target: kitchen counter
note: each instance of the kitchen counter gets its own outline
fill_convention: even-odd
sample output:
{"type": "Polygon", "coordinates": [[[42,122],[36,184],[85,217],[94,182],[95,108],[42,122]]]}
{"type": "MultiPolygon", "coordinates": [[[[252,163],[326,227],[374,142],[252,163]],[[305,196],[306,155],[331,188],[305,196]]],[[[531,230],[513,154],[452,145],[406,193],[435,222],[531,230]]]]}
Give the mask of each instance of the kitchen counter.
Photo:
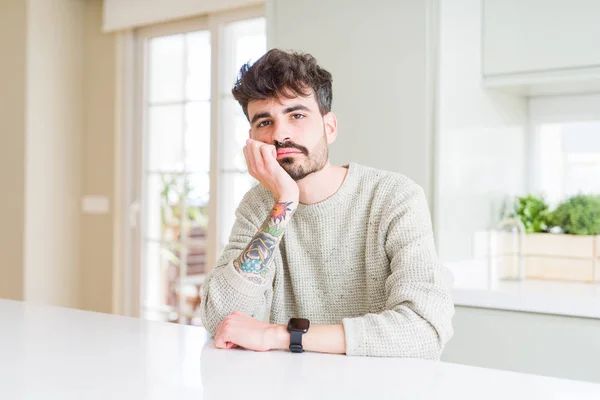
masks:
{"type": "Polygon", "coordinates": [[[311,353],[295,354],[279,351],[260,353],[242,350],[219,350],[214,348],[206,331],[198,328],[5,300],[0,301],[0,398],[13,400],[148,399],[295,399],[377,399],[381,398],[434,400],[555,399],[600,399],[600,385],[589,383],[431,361],[410,359],[363,358],[311,353]]]}
{"type": "Polygon", "coordinates": [[[600,319],[600,283],[584,283],[536,280],[514,281],[500,281],[488,282],[488,266],[483,259],[445,264],[452,272],[454,276],[454,286],[452,294],[456,306],[474,307],[570,316],[600,319]]]}

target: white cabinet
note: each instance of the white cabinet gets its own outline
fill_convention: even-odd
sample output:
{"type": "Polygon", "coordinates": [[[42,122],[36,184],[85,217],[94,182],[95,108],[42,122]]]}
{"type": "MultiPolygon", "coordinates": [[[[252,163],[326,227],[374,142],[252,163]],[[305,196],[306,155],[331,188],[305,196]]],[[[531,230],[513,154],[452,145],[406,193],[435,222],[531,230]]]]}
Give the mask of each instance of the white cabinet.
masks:
{"type": "Polygon", "coordinates": [[[484,0],[483,19],[483,74],[486,78],[495,76],[549,74],[555,76],[589,74],[593,70],[600,70],[600,1],[596,0],[484,0]]]}
{"type": "Polygon", "coordinates": [[[460,364],[505,370],[600,383],[600,371],[598,367],[600,358],[600,320],[591,318],[582,318],[532,313],[465,307],[456,307],[456,313],[453,319],[454,335],[447,345],[442,355],[442,361],[460,364]]]}

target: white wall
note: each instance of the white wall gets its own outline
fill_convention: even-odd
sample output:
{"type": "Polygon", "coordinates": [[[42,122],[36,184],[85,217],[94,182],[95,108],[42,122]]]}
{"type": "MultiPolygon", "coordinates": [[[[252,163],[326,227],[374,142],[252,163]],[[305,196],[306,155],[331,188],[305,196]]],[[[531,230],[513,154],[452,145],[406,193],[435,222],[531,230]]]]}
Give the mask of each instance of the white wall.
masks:
{"type": "Polygon", "coordinates": [[[158,23],[176,19],[187,18],[193,16],[264,3],[264,0],[104,0],[104,18],[103,27],[105,31],[112,31],[158,23]]]}
{"type": "Polygon", "coordinates": [[[377,1],[314,0],[300,1],[290,0],[272,0],[267,2],[268,34],[269,46],[311,53],[323,67],[333,74],[333,110],[338,119],[339,133],[338,139],[330,148],[331,161],[339,165],[352,161],[405,174],[423,186],[429,196],[431,189],[431,121],[434,68],[430,48],[433,37],[430,33],[433,1],[377,1]]]}
{"type": "Polygon", "coordinates": [[[493,221],[497,210],[492,210],[492,203],[501,199],[504,194],[524,192],[526,183],[525,147],[526,143],[527,101],[523,98],[484,89],[482,85],[481,56],[481,0],[441,0],[440,5],[438,108],[435,166],[435,193],[434,216],[437,243],[440,256],[445,262],[472,258],[471,242],[473,231],[488,228],[493,221]]]}
{"type": "Polygon", "coordinates": [[[0,298],[22,300],[24,295],[23,248],[25,182],[25,108],[27,17],[26,3],[21,0],[2,0],[0,4],[0,51],[2,55],[0,67],[0,179],[3,189],[0,198],[0,251],[2,258],[0,265],[0,298]]]}
{"type": "Polygon", "coordinates": [[[83,39],[84,33],[83,14],[85,2],[77,0],[28,0],[27,39],[26,144],[25,259],[25,298],[30,301],[78,308],[80,301],[79,238],[79,206],[82,162],[81,141],[83,126],[83,39]]]}

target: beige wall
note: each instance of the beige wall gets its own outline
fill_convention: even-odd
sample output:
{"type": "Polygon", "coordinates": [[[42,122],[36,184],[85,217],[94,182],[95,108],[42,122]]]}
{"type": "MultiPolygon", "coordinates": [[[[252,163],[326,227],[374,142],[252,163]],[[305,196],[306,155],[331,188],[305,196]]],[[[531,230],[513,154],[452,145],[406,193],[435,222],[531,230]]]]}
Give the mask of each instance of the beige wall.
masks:
{"type": "MultiPolygon", "coordinates": [[[[82,187],[84,195],[102,195],[114,200],[114,138],[115,62],[116,39],[114,34],[103,34],[101,30],[102,22],[102,0],[87,0],[85,7],[85,19],[84,78],[83,82],[84,94],[84,131],[82,147],[83,155],[83,164],[82,187]]],[[[82,308],[102,312],[112,312],[112,256],[113,206],[108,214],[81,214],[81,270],[82,308]]]]}
{"type": "Polygon", "coordinates": [[[101,34],[102,16],[102,0],[7,0],[0,3],[0,50],[4,56],[0,65],[0,178],[5,188],[0,205],[0,251],[4,258],[0,266],[0,298],[10,298],[105,312],[112,312],[112,215],[89,215],[80,213],[80,199],[83,194],[96,194],[113,198],[113,152],[115,68],[115,34],[101,34]]]}
{"type": "Polygon", "coordinates": [[[0,66],[0,180],[3,189],[0,198],[0,253],[2,257],[0,264],[0,298],[23,299],[23,235],[24,223],[25,125],[25,103],[27,19],[26,3],[22,0],[3,0],[0,4],[0,51],[3,56],[0,66]]]}
{"type": "Polygon", "coordinates": [[[28,301],[72,307],[80,307],[79,228],[79,200],[81,193],[81,177],[82,163],[81,142],[83,130],[83,18],[84,2],[77,0],[28,0],[27,82],[26,97],[27,116],[26,137],[25,266],[25,296],[28,301]]]}

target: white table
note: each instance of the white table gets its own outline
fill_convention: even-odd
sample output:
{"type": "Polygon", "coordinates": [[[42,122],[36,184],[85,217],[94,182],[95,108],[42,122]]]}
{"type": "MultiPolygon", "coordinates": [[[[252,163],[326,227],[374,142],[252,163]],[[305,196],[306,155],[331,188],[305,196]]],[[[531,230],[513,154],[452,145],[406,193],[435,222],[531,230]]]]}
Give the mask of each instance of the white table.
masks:
{"type": "Polygon", "coordinates": [[[583,399],[600,399],[600,385],[423,360],[363,358],[305,353],[300,355],[283,352],[258,353],[242,350],[216,350],[202,328],[144,321],[135,319],[4,300],[0,300],[0,398],[8,400],[33,399],[55,400],[112,399],[167,399],[172,400],[195,399],[378,399],[382,398],[431,400],[436,399],[452,400],[583,399]]]}

